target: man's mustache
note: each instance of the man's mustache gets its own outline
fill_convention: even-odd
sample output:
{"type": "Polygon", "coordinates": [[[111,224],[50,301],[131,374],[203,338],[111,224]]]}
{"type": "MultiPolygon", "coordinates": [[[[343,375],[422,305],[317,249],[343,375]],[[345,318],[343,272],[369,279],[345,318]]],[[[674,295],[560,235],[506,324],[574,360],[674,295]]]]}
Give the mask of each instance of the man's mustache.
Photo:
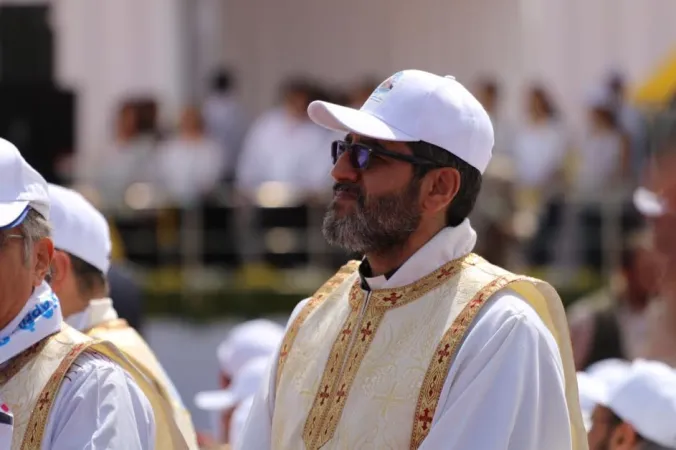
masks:
{"type": "Polygon", "coordinates": [[[345,192],[351,194],[361,197],[362,193],[361,189],[358,184],[350,183],[335,183],[333,187],[334,194],[341,192],[345,192]]]}

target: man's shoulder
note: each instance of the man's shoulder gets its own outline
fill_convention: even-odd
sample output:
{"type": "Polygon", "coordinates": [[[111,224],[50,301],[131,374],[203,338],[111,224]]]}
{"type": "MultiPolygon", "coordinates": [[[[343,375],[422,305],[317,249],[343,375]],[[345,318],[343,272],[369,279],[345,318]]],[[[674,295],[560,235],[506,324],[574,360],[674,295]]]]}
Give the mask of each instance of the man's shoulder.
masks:
{"type": "Polygon", "coordinates": [[[64,378],[64,384],[69,383],[82,385],[88,380],[95,380],[95,384],[100,385],[104,384],[126,386],[130,376],[121,366],[106,356],[94,350],[88,349],[80,354],[73,362],[69,368],[64,378]]]}
{"type": "Polygon", "coordinates": [[[553,336],[539,315],[527,300],[519,293],[507,287],[498,291],[490,297],[481,312],[477,315],[474,326],[474,336],[490,338],[500,333],[514,333],[523,334],[525,338],[530,338],[536,340],[543,339],[556,347],[556,343],[553,336]]]}

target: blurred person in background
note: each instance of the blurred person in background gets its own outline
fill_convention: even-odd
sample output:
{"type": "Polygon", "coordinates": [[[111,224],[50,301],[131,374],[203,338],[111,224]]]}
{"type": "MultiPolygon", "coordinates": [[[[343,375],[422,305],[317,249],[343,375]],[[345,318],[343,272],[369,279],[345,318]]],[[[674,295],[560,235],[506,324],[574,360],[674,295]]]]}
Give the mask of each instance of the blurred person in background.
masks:
{"type": "Polygon", "coordinates": [[[504,120],[500,111],[501,103],[500,89],[496,81],[487,78],[478,82],[477,97],[489,115],[495,131],[495,144],[491,161],[483,177],[482,188],[477,201],[477,206],[470,217],[479,237],[476,251],[492,263],[503,266],[511,266],[510,256],[511,244],[515,243],[513,229],[515,209],[515,203],[513,157],[511,153],[512,141],[512,130],[509,124],[504,120]]]}
{"type": "Polygon", "coordinates": [[[627,92],[626,81],[623,75],[616,71],[609,76],[607,84],[619,128],[628,136],[628,167],[631,171],[630,174],[634,180],[638,180],[643,174],[648,158],[648,124],[640,111],[632,105],[627,97],[627,92]]]}
{"type": "MultiPolygon", "coordinates": [[[[227,442],[226,435],[230,416],[236,414],[231,410],[234,405],[229,402],[224,403],[221,392],[232,387],[234,381],[249,363],[262,359],[268,362],[272,354],[276,351],[280,344],[284,333],[284,328],[277,323],[264,319],[257,319],[239,324],[231,330],[225,340],[220,343],[217,349],[217,356],[220,368],[219,379],[219,385],[220,391],[210,391],[198,394],[196,401],[198,407],[212,412],[212,434],[199,433],[199,443],[206,448],[227,442]]],[[[261,375],[256,371],[258,366],[254,365],[248,376],[240,379],[240,382],[261,375]]],[[[241,386],[247,389],[252,385],[248,382],[244,382],[241,386]]],[[[238,421],[241,425],[242,408],[240,409],[238,421]]],[[[248,394],[240,395],[238,401],[255,392],[248,394]]],[[[259,387],[262,380],[258,379],[255,389],[259,387]]]]}
{"type": "Polygon", "coordinates": [[[637,189],[634,198],[637,207],[647,218],[653,233],[653,248],[658,258],[659,267],[658,294],[650,304],[646,318],[648,331],[641,357],[662,361],[676,368],[676,275],[675,271],[676,265],[676,180],[674,175],[676,168],[676,155],[671,151],[667,151],[657,156],[644,187],[637,189]]]}
{"type": "Polygon", "coordinates": [[[525,233],[523,238],[529,241],[526,250],[526,258],[528,263],[534,266],[544,266],[554,261],[554,247],[558,241],[563,224],[564,210],[563,196],[565,185],[565,162],[568,155],[569,142],[561,118],[551,97],[542,87],[534,86],[528,91],[527,104],[527,124],[515,132],[513,151],[514,180],[516,192],[517,211],[521,214],[530,216],[534,224],[532,233],[525,233]]]}
{"type": "Polygon", "coordinates": [[[160,187],[169,195],[171,200],[180,206],[189,206],[202,200],[218,186],[222,172],[223,154],[217,142],[213,140],[206,134],[203,119],[200,110],[190,105],[184,109],[182,113],[178,133],[162,144],[158,150],[157,157],[157,169],[160,187]]]}
{"type": "Polygon", "coordinates": [[[269,376],[255,397],[240,449],[339,448],[373,448],[566,450],[587,448],[565,315],[558,295],[545,283],[515,276],[471,253],[477,239],[468,219],[481,187],[482,174],[491,160],[493,132],[489,116],[469,91],[451,76],[440,76],[417,70],[404,70],[383,81],[360,110],[323,102],[312,102],[307,112],[318,125],[348,134],[331,147],[335,196],[324,218],[323,233],[330,244],[364,256],[362,262],[351,261],[294,311],[280,350],[275,353],[269,376]],[[549,329],[535,310],[535,304],[548,317],[549,329]],[[486,417],[493,418],[490,432],[486,432],[486,417]]]}
{"type": "Polygon", "coordinates": [[[306,110],[308,105],[318,93],[314,83],[300,79],[292,79],[283,84],[281,91],[281,104],[262,114],[254,123],[247,134],[236,174],[236,185],[238,192],[250,200],[260,186],[267,182],[280,182],[310,194],[329,191],[331,185],[326,180],[332,161],[319,151],[330,142],[330,133],[310,121],[306,110]]]}
{"type": "Polygon", "coordinates": [[[140,112],[137,104],[132,99],[122,103],[116,118],[115,139],[112,147],[105,153],[97,171],[96,179],[92,180],[94,185],[98,187],[98,194],[105,206],[115,206],[124,202],[125,193],[130,185],[139,182],[148,182],[154,180],[156,139],[151,134],[142,132],[140,112]]]}
{"type": "Polygon", "coordinates": [[[65,322],[90,337],[113,342],[140,371],[138,375],[148,378],[152,383],[153,392],[146,392],[153,406],[157,428],[157,448],[180,449],[187,443],[190,449],[197,449],[196,436],[190,417],[177,391],[151,349],[141,336],[123,320],[119,319],[112,301],[108,296],[107,274],[110,264],[111,241],[106,219],[79,193],[61,186],[49,185],[48,190],[51,203],[51,220],[54,230],[54,242],[55,250],[51,265],[50,285],[59,298],[65,322]],[[176,425],[183,437],[179,440],[172,440],[176,425]],[[159,404],[155,400],[164,402],[159,404]]]}
{"type": "Polygon", "coordinates": [[[633,359],[641,355],[647,331],[646,314],[649,302],[657,293],[658,270],[652,248],[651,235],[648,230],[637,230],[627,238],[622,252],[621,265],[605,287],[594,293],[573,303],[568,312],[575,362],[577,370],[583,370],[595,362],[609,358],[633,359]]]}
{"type": "Polygon", "coordinates": [[[622,129],[618,122],[616,113],[613,107],[612,100],[605,91],[597,91],[590,94],[588,101],[588,118],[589,128],[580,149],[574,188],[582,198],[596,197],[605,193],[609,189],[621,187],[621,183],[627,181],[631,168],[631,160],[629,146],[622,129]]]}
{"type": "Polygon", "coordinates": [[[588,435],[590,450],[661,450],[676,449],[676,388],[676,373],[671,367],[656,361],[637,360],[633,364],[623,380],[605,393],[600,393],[591,419],[592,425],[588,435]]]}
{"type": "MultiPolygon", "coordinates": [[[[235,449],[242,428],[234,429],[234,415],[248,415],[244,409],[251,406],[251,399],[265,379],[270,363],[270,355],[262,357],[256,357],[244,364],[234,377],[229,387],[221,390],[199,392],[195,397],[195,403],[198,408],[210,412],[214,422],[214,435],[219,437],[210,441],[204,435],[201,443],[202,447],[208,449],[212,447],[217,449],[219,444],[227,444],[235,449]],[[242,405],[246,400],[247,404],[242,405]]],[[[241,426],[242,419],[238,416],[237,427],[241,426]]]]}
{"type": "Polygon", "coordinates": [[[561,189],[565,158],[567,155],[569,142],[562,122],[552,98],[548,92],[536,85],[529,90],[527,101],[527,121],[525,125],[516,131],[512,151],[516,173],[515,181],[520,188],[529,190],[531,194],[538,194],[536,200],[547,201],[547,194],[552,194],[552,187],[561,189]]]}
{"type": "Polygon", "coordinates": [[[14,416],[0,425],[0,441],[3,449],[76,449],[95,448],[105,450],[143,450],[155,448],[156,420],[151,404],[142,389],[151,385],[144,378],[132,379],[137,370],[110,343],[91,340],[64,323],[60,302],[46,280],[55,253],[50,221],[50,200],[47,183],[22,157],[17,149],[8,141],[0,140],[0,402],[5,416],[14,416]]]}
{"type": "Polygon", "coordinates": [[[226,69],[221,69],[214,74],[211,84],[209,93],[204,102],[202,109],[207,135],[219,143],[222,154],[222,164],[223,178],[229,182],[234,179],[236,167],[243,141],[247,128],[247,118],[236,91],[237,87],[234,75],[226,69]]]}

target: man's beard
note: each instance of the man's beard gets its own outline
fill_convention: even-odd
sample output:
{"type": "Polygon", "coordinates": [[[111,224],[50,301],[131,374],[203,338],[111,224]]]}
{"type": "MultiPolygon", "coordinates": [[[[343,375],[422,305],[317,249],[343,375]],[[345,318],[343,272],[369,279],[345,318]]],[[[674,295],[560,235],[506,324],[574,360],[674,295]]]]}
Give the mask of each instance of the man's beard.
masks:
{"type": "Polygon", "coordinates": [[[388,194],[376,197],[366,197],[358,185],[349,183],[335,183],[334,192],[345,191],[357,195],[353,211],[346,212],[341,216],[337,209],[336,200],[332,201],[324,218],[322,231],[325,238],[330,245],[340,247],[350,252],[361,254],[376,252],[386,252],[402,245],[418,227],[422,215],[419,200],[420,184],[419,180],[414,180],[402,191],[392,194],[388,194]]]}

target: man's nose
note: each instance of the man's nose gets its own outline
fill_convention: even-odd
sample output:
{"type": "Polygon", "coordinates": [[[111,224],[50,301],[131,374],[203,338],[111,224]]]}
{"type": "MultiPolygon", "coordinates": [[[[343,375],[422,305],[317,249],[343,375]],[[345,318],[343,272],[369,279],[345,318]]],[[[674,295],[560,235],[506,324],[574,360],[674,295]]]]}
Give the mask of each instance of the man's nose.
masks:
{"type": "Polygon", "coordinates": [[[355,169],[351,164],[348,152],[346,152],[339,156],[339,157],[331,171],[331,175],[336,182],[345,181],[355,182],[359,179],[360,174],[359,170],[355,169]]]}

